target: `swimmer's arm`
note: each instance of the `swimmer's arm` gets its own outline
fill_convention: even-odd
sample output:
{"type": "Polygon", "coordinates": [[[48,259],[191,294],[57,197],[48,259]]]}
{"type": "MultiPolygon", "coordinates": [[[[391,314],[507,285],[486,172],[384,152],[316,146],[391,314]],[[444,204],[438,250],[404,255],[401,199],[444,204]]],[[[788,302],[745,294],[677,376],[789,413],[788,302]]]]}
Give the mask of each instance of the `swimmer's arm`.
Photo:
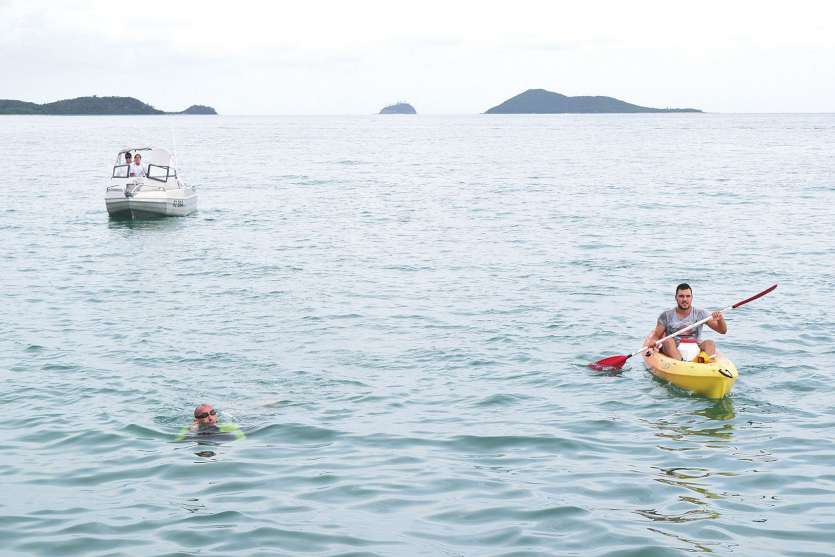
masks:
{"type": "Polygon", "coordinates": [[[237,424],[231,423],[226,424],[220,424],[220,430],[225,433],[230,433],[234,435],[237,440],[241,440],[247,437],[237,424]]]}

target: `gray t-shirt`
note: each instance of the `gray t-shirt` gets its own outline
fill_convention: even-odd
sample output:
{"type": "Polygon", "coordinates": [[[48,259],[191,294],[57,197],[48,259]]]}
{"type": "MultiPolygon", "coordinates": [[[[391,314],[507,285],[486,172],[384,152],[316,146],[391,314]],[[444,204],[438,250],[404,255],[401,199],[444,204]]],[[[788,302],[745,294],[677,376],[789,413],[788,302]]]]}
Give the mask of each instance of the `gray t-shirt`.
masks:
{"type": "MultiPolygon", "coordinates": [[[[658,319],[658,324],[662,325],[665,329],[665,336],[670,335],[681,329],[710,316],[709,312],[691,307],[690,314],[681,319],[674,308],[663,312],[658,319]]],[[[694,338],[698,342],[702,342],[702,336],[701,334],[704,324],[703,324],[687,331],[681,335],[676,337],[677,344],[681,338],[694,338]]]]}

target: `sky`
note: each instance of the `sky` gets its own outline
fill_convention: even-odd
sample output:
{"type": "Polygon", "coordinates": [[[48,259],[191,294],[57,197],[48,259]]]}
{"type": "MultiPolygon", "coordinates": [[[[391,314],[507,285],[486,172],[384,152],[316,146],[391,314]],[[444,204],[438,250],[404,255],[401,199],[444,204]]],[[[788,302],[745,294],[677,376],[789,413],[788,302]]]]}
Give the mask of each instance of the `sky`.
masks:
{"type": "Polygon", "coordinates": [[[179,111],[194,103],[213,106],[222,114],[371,114],[396,101],[408,101],[422,114],[478,114],[525,90],[536,87],[569,95],[605,95],[648,107],[695,107],[711,112],[835,112],[835,2],[823,0],[766,1],[701,0],[697,2],[582,0],[445,1],[309,0],[292,2],[167,0],[48,2],[38,0],[0,0],[0,97],[41,103],[87,95],[135,97],[164,111],[179,111]]]}

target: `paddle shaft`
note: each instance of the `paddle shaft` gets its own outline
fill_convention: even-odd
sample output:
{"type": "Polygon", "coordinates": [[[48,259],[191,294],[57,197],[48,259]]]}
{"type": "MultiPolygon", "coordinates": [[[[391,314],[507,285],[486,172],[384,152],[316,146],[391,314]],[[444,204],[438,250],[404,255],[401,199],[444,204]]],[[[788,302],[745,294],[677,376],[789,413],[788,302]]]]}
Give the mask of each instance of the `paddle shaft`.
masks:
{"type": "MultiPolygon", "coordinates": [[[[710,316],[694,323],[656,341],[653,345],[657,345],[682,333],[704,324],[713,318],[712,313],[710,316]]],[[[755,295],[720,310],[720,312],[726,312],[741,306],[749,302],[757,299],[767,294],[775,289],[777,286],[776,284],[755,295]]],[[[643,347],[629,355],[628,358],[643,351],[644,350],[651,348],[651,346],[643,346],[643,347]]]]}

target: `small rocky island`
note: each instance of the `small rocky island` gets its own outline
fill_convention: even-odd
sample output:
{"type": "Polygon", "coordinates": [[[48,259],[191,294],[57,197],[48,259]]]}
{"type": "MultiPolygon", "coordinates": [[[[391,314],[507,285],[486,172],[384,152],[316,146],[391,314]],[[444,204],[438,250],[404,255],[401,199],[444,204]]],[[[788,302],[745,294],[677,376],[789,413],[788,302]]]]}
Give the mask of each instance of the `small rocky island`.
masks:
{"type": "Polygon", "coordinates": [[[398,102],[396,104],[384,107],[378,114],[416,114],[416,111],[414,107],[408,103],[404,102],[398,102]]]}
{"type": "Polygon", "coordinates": [[[652,108],[635,105],[611,97],[599,96],[579,96],[571,97],[541,89],[530,89],[486,111],[486,114],[546,114],[569,113],[664,113],[679,112],[701,113],[701,110],[689,108],[652,108]]]}
{"type": "Polygon", "coordinates": [[[0,100],[0,114],[35,115],[141,115],[164,114],[178,114],[217,115],[216,111],[211,107],[203,105],[193,105],[181,112],[165,112],[157,109],[132,97],[105,97],[92,96],[56,101],[51,103],[39,104],[16,100],[0,100]]]}

